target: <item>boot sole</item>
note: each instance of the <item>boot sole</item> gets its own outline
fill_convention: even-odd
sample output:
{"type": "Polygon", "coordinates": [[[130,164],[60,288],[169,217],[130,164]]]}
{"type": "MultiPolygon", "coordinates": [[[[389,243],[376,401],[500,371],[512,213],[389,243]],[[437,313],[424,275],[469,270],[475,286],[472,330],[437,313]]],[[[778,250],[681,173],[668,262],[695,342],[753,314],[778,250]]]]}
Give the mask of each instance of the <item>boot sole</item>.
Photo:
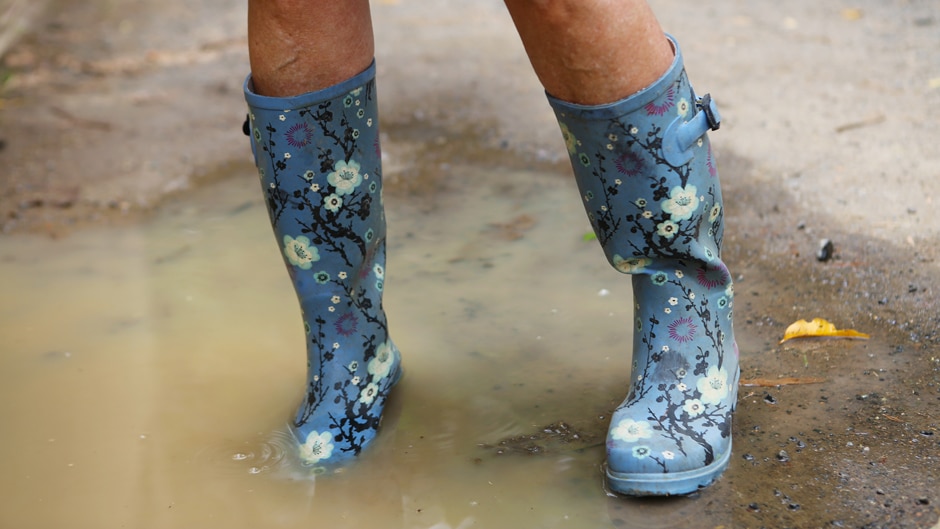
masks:
{"type": "Polygon", "coordinates": [[[713,483],[726,469],[730,460],[731,452],[730,448],[720,459],[705,467],[700,469],[674,473],[653,474],[645,473],[625,473],[613,471],[605,465],[606,483],[609,490],[618,494],[630,496],[661,496],[688,495],[713,483]]]}

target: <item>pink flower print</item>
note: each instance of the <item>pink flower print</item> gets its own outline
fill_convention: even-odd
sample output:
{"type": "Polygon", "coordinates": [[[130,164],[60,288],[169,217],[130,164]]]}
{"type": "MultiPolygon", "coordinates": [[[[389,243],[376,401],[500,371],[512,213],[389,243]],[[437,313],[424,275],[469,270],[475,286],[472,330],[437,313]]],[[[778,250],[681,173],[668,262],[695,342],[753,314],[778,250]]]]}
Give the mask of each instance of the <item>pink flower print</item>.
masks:
{"type": "Polygon", "coordinates": [[[348,337],[356,333],[358,321],[352,312],[346,312],[333,324],[338,334],[348,337]]]}
{"type": "Polygon", "coordinates": [[[310,144],[313,139],[313,133],[305,122],[293,124],[286,132],[285,137],[289,146],[296,148],[302,148],[310,144]]]}
{"type": "Polygon", "coordinates": [[[641,174],[644,168],[644,161],[639,155],[632,151],[626,151],[614,161],[614,165],[621,174],[632,177],[641,174]]]}
{"type": "Polygon", "coordinates": [[[714,160],[712,150],[710,145],[708,151],[706,165],[708,172],[711,177],[717,177],[717,169],[714,160]]]}
{"type": "Polygon", "coordinates": [[[680,317],[668,325],[668,330],[670,338],[681,343],[686,343],[692,341],[697,331],[697,327],[693,322],[692,317],[680,317]]]}
{"type": "Polygon", "coordinates": [[[703,266],[697,269],[697,282],[702,286],[710,290],[720,287],[724,287],[727,283],[729,279],[729,274],[726,268],[723,265],[715,267],[703,266]]]}
{"type": "Polygon", "coordinates": [[[670,86],[663,97],[658,104],[654,101],[649,103],[644,107],[648,115],[662,116],[674,106],[675,94],[674,87],[670,86]]]}

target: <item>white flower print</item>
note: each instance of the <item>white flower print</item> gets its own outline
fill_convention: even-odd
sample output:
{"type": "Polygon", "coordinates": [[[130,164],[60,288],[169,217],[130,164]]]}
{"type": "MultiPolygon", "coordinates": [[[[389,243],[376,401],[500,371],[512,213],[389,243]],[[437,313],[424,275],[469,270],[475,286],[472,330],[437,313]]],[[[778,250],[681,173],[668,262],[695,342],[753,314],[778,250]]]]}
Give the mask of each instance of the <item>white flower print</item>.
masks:
{"type": "Polygon", "coordinates": [[[331,297],[331,302],[334,304],[338,304],[341,300],[340,296],[336,295],[335,295],[331,297]]]}
{"type": "Polygon", "coordinates": [[[648,203],[646,199],[640,198],[635,201],[636,206],[641,208],[645,208],[647,204],[648,203]]]}
{"type": "Polygon", "coordinates": [[[348,364],[347,369],[351,372],[349,373],[353,373],[358,369],[359,365],[358,361],[354,360],[348,364]]]}
{"type": "Polygon", "coordinates": [[[304,171],[303,178],[308,181],[312,180],[315,176],[315,175],[314,171],[310,170],[304,171]]]}
{"type": "Polygon", "coordinates": [[[634,126],[635,127],[631,127],[630,132],[631,135],[635,135],[639,133],[639,132],[638,128],[634,126]]]}
{"type": "Polygon", "coordinates": [[[380,264],[376,264],[373,268],[373,271],[375,275],[378,279],[383,279],[384,277],[384,269],[380,264]]]}
{"type": "Polygon", "coordinates": [[[709,367],[704,378],[698,380],[697,387],[702,395],[701,399],[703,403],[708,404],[717,405],[728,393],[728,374],[726,369],[713,365],[709,367]]]}
{"type": "Polygon", "coordinates": [[[651,425],[645,421],[637,421],[627,418],[620,421],[617,426],[611,430],[611,437],[626,442],[635,442],[640,439],[648,438],[652,436],[653,432],[651,425]]]}
{"type": "Polygon", "coordinates": [[[696,417],[701,414],[704,410],[704,405],[702,401],[698,399],[690,399],[683,404],[683,408],[686,413],[691,417],[696,417]]]}
{"type": "Polygon", "coordinates": [[[674,459],[675,455],[672,451],[662,451],[662,455],[665,460],[670,460],[674,459]]]}
{"type": "Polygon", "coordinates": [[[338,212],[342,206],[343,202],[339,195],[334,193],[327,196],[324,200],[324,207],[328,210],[334,213],[338,212]]]}
{"type": "Polygon", "coordinates": [[[675,236],[678,230],[678,225],[674,222],[670,220],[666,220],[657,226],[657,234],[664,238],[669,239],[675,236]]]}
{"type": "Polygon", "coordinates": [[[639,459],[643,459],[647,457],[651,454],[651,449],[647,446],[637,446],[632,449],[632,453],[635,458],[639,459]]]}
{"type": "Polygon", "coordinates": [[[713,223],[716,221],[721,211],[721,207],[719,204],[715,204],[712,208],[709,217],[709,221],[713,223]]]}
{"type": "Polygon", "coordinates": [[[343,271],[338,273],[338,278],[341,279],[345,279],[348,277],[347,272],[343,271]]]}
{"type": "Polygon", "coordinates": [[[284,253],[290,263],[291,264],[303,270],[308,270],[312,267],[312,263],[319,260],[320,258],[317,248],[311,245],[309,238],[303,235],[294,238],[289,235],[285,235],[283,240],[284,244],[284,253]]]}
{"type": "Polygon", "coordinates": [[[358,400],[363,404],[369,405],[373,402],[379,391],[379,387],[374,383],[369,383],[361,392],[358,400]]]}
{"type": "Polygon", "coordinates": [[[357,187],[362,183],[363,179],[360,173],[360,164],[354,160],[346,161],[340,160],[335,163],[333,172],[329,173],[327,180],[336,190],[336,195],[341,196],[351,193],[357,187]]]}
{"type": "Polygon", "coordinates": [[[291,158],[291,154],[289,152],[285,152],[283,156],[284,156],[285,159],[289,159],[291,158]]]}
{"type": "Polygon", "coordinates": [[[675,388],[681,392],[685,392],[688,388],[688,386],[684,383],[679,383],[675,388]]]}
{"type": "Polygon", "coordinates": [[[393,360],[393,353],[391,343],[387,341],[378,346],[376,350],[376,356],[369,361],[367,369],[369,373],[377,379],[381,379],[387,377],[392,366],[393,360]]]}
{"type": "Polygon", "coordinates": [[[320,185],[316,183],[315,183],[310,186],[310,190],[314,192],[318,192],[320,189],[320,185]]]}
{"type": "Polygon", "coordinates": [[[668,303],[673,306],[676,306],[678,303],[678,299],[675,297],[671,297],[668,299],[668,303]]]}
{"type": "Polygon", "coordinates": [[[682,279],[684,276],[684,272],[683,272],[680,270],[676,270],[675,272],[675,276],[680,279],[682,279]]]}
{"type": "Polygon", "coordinates": [[[284,121],[286,120],[286,116],[282,114],[280,115],[279,116],[279,120],[283,122],[284,121]]]}
{"type": "Polygon", "coordinates": [[[676,106],[677,114],[682,117],[685,117],[688,113],[690,109],[690,105],[688,99],[683,98],[678,101],[676,106]]]}
{"type": "Polygon", "coordinates": [[[669,199],[662,203],[662,207],[663,211],[671,215],[673,220],[682,220],[689,219],[697,209],[700,201],[697,195],[697,188],[693,185],[688,185],[684,187],[677,186],[672,188],[669,193],[669,199]]]}
{"type": "Polygon", "coordinates": [[[625,259],[618,255],[614,255],[612,259],[614,267],[619,271],[623,273],[629,273],[627,274],[637,273],[641,271],[653,261],[648,258],[637,258],[637,257],[625,259]]]}
{"type": "Polygon", "coordinates": [[[359,385],[361,381],[361,377],[359,376],[354,376],[351,380],[351,384],[357,386],[359,385]]]}
{"type": "Polygon", "coordinates": [[[331,433],[327,431],[322,433],[315,431],[311,431],[308,435],[303,445],[299,446],[300,456],[304,463],[308,465],[314,464],[331,456],[334,447],[331,433]]]}
{"type": "Polygon", "coordinates": [[[561,132],[568,151],[571,154],[575,154],[577,147],[577,140],[573,133],[571,133],[566,124],[560,123],[561,132]]]}
{"type": "Polygon", "coordinates": [[[653,212],[649,210],[645,210],[642,214],[643,217],[647,219],[651,219],[653,216],[653,212]]]}

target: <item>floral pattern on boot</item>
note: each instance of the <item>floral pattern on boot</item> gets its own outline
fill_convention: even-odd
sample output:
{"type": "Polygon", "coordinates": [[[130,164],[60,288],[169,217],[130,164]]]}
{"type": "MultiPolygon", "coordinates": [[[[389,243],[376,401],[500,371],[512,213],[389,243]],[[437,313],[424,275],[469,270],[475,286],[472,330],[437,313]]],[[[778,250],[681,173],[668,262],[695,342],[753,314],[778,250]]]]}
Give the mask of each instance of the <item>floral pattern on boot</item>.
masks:
{"type": "Polygon", "coordinates": [[[621,272],[633,275],[635,319],[632,378],[628,395],[612,416],[607,443],[607,484],[616,492],[635,495],[686,494],[712,482],[726,468],[731,448],[731,414],[734,407],[739,369],[732,325],[733,291],[731,276],[720,258],[723,229],[723,205],[715,165],[705,127],[688,136],[692,144],[682,146],[678,165],[665,150],[677,140],[672,135],[681,127],[699,127],[706,121],[683,68],[678,46],[673,66],[655,84],[622,101],[602,106],[580,106],[551,98],[566,143],[587,214],[610,263],[621,272]]]}
{"type": "Polygon", "coordinates": [[[307,342],[307,392],[290,426],[297,440],[299,458],[305,465],[323,467],[358,455],[375,437],[388,393],[400,375],[400,354],[389,338],[382,298],[385,278],[385,219],[381,188],[381,164],[373,66],[352,79],[324,90],[290,98],[272,98],[254,94],[250,78],[244,84],[249,110],[249,125],[258,172],[272,226],[301,307],[307,342]]]}

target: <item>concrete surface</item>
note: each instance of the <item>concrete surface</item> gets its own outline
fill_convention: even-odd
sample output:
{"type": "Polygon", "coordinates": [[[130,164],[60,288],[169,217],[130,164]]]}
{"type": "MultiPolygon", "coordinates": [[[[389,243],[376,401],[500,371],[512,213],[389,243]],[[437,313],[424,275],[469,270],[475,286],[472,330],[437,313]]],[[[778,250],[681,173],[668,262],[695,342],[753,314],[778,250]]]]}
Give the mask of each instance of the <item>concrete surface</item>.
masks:
{"type": "MultiPolygon", "coordinates": [[[[835,382],[824,387],[784,385],[745,392],[736,425],[736,454],[751,456],[755,497],[732,500],[742,527],[932,527],[940,512],[940,422],[938,418],[940,246],[940,14],[933,0],[748,2],[741,0],[693,5],[675,0],[652,1],[664,27],[681,42],[693,85],[717,98],[725,122],[711,138],[720,158],[728,218],[725,254],[746,309],[736,313],[746,378],[822,375],[835,382]],[[818,316],[874,335],[870,343],[776,344],[788,322],[818,316]],[[821,238],[834,241],[835,257],[823,263],[814,258],[821,238]],[[830,403],[818,427],[799,429],[818,417],[806,408],[830,403]],[[802,469],[791,447],[812,437],[802,469]],[[793,435],[766,434],[769,424],[791,422],[793,435]],[[795,464],[784,468],[774,457],[787,448],[795,464]],[[808,372],[808,357],[823,358],[817,371],[808,372]],[[791,501],[797,489],[814,500],[791,501]]],[[[203,184],[242,174],[251,161],[241,129],[244,112],[240,89],[247,67],[243,2],[211,0],[50,2],[41,13],[29,14],[32,28],[0,54],[0,225],[4,234],[37,233],[59,237],[88,224],[138,221],[155,207],[203,184]]],[[[417,196],[433,209],[433,194],[447,192],[448,163],[543,170],[564,179],[568,170],[556,124],[501,3],[490,0],[382,0],[374,3],[379,82],[390,198],[417,196]]],[[[18,0],[0,0],[0,14],[16,5],[18,0]]]]}

